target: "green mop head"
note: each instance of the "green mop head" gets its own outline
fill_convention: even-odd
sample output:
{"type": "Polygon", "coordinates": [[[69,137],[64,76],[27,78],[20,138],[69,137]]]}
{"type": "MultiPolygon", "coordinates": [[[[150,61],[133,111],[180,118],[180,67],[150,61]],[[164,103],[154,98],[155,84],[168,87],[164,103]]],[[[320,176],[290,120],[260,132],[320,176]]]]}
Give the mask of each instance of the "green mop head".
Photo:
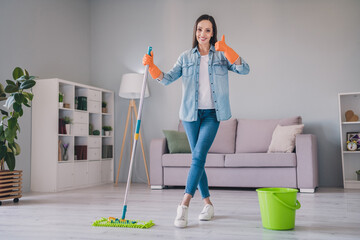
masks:
{"type": "Polygon", "coordinates": [[[96,220],[92,225],[94,226],[105,227],[116,227],[135,228],[149,228],[155,225],[151,220],[147,222],[142,221],[124,220],[116,218],[110,217],[108,219],[106,218],[101,218],[100,220],[96,220]]]}

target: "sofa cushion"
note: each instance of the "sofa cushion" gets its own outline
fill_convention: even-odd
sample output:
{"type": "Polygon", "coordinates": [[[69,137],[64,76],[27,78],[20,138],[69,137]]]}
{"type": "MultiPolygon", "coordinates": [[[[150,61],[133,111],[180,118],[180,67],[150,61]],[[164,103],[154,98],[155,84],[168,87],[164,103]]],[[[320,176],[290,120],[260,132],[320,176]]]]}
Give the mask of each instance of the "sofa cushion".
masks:
{"type": "MultiPolygon", "coordinates": [[[[192,159],[192,155],[190,154],[164,154],[162,157],[162,163],[163,167],[190,167],[192,159]]],[[[205,167],[224,167],[224,162],[225,156],[222,154],[208,154],[207,157],[205,167]]]]}
{"type": "Polygon", "coordinates": [[[301,124],[302,121],[300,116],[295,117],[282,119],[259,120],[245,119],[238,119],[237,131],[236,144],[236,153],[267,153],[268,149],[271,142],[272,135],[275,128],[278,124],[282,126],[294,125],[301,124]]]}
{"type": "Polygon", "coordinates": [[[229,154],[225,156],[225,167],[296,167],[296,153],[240,153],[238,154],[229,154]]]}
{"type": "Polygon", "coordinates": [[[163,132],[165,136],[167,141],[167,145],[170,153],[191,153],[190,145],[189,144],[186,134],[183,132],[168,130],[163,130],[163,132]]]}
{"type": "MultiPolygon", "coordinates": [[[[235,153],[235,138],[236,134],[237,120],[235,119],[231,119],[226,121],[221,121],[219,127],[217,134],[211,147],[209,151],[209,153],[220,153],[224,154],[229,153],[235,153]]],[[[178,130],[181,131],[185,131],[181,121],[179,123],[178,130]]]]}
{"type": "Polygon", "coordinates": [[[294,150],[295,146],[295,139],[297,134],[301,134],[303,130],[304,126],[302,123],[298,125],[283,126],[277,125],[273,133],[271,142],[268,151],[268,153],[276,153],[274,152],[286,153],[284,152],[290,153],[294,150]]]}

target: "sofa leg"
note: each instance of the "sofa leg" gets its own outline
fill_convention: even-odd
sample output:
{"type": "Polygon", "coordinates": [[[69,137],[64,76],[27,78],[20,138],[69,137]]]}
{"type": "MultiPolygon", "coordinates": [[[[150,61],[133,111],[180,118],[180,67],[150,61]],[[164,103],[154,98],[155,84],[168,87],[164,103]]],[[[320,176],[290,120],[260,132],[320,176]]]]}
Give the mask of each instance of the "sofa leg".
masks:
{"type": "Polygon", "coordinates": [[[309,189],[305,188],[300,188],[300,192],[303,193],[314,193],[315,191],[315,187],[314,189],[310,188],[309,189]]]}
{"type": "Polygon", "coordinates": [[[151,185],[151,189],[154,190],[160,190],[164,188],[162,185],[151,185]]]}

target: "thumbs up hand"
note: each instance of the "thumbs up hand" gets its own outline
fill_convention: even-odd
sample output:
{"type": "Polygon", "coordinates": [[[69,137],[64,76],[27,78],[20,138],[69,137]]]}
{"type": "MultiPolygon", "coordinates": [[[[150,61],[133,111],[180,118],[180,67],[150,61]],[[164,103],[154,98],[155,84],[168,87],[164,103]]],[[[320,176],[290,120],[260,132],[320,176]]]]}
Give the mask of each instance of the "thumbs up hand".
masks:
{"type": "Polygon", "coordinates": [[[223,51],[225,52],[228,46],[226,45],[225,40],[225,35],[222,35],[221,41],[216,42],[215,45],[215,50],[218,51],[223,51]]]}
{"type": "Polygon", "coordinates": [[[231,64],[235,63],[235,62],[239,57],[239,55],[231,48],[227,45],[226,45],[225,41],[225,37],[226,36],[222,35],[221,41],[216,42],[215,45],[215,50],[218,51],[223,51],[225,55],[225,56],[231,64]]]}

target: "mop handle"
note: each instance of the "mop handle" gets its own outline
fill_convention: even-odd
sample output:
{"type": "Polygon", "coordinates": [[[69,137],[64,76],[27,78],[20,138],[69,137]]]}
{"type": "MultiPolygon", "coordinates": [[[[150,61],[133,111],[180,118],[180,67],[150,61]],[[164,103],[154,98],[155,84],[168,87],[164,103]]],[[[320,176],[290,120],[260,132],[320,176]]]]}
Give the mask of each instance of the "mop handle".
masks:
{"type": "MultiPolygon", "coordinates": [[[[129,170],[125,194],[123,207],[122,220],[125,220],[125,217],[127,209],[127,199],[128,191],[130,186],[132,171],[133,163],[135,155],[137,142],[139,136],[141,120],[142,107],[146,88],[146,82],[148,75],[148,70],[149,66],[147,64],[145,67],[144,77],[143,80],[142,89],[140,97],[139,111],[138,114],[136,126],[134,137],[133,147],[131,157],[129,170]]],[[[149,45],[148,50],[148,55],[151,55],[152,46],[151,48],[149,45]]]]}

